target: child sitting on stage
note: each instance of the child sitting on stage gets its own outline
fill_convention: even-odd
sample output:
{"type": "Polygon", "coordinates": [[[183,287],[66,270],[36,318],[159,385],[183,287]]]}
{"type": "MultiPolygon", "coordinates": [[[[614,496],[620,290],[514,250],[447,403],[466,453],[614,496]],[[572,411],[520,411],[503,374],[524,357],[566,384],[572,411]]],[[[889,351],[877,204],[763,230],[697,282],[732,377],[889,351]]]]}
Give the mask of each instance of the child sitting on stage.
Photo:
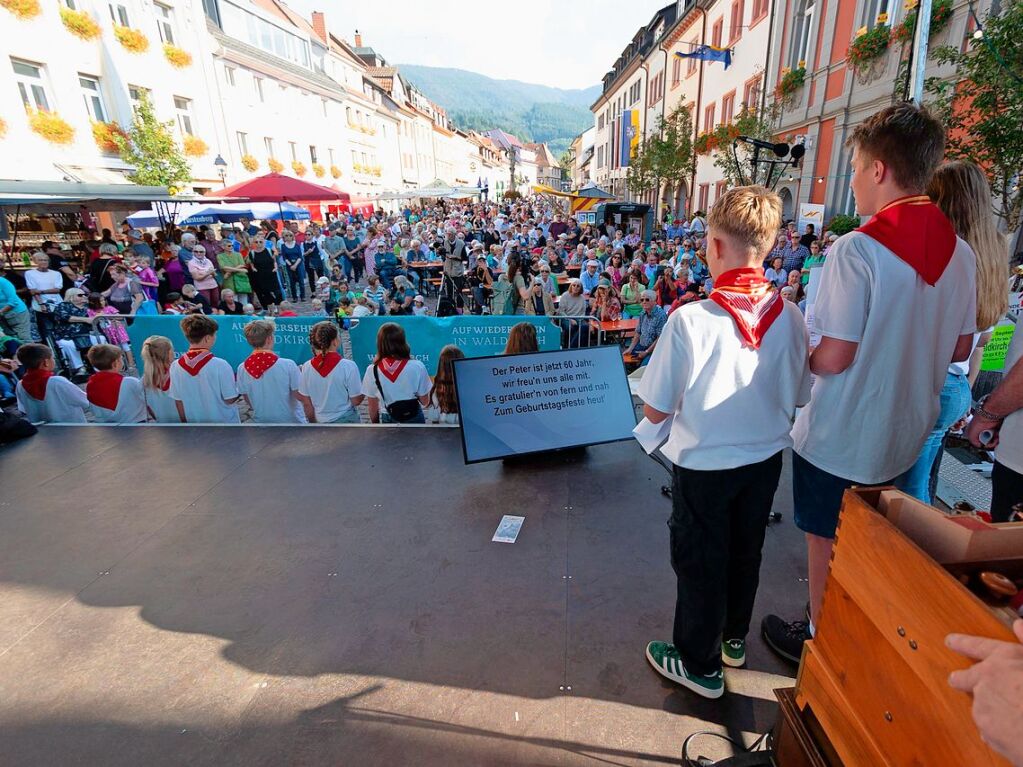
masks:
{"type": "Polygon", "coordinates": [[[174,363],[174,350],[170,339],[154,334],[146,339],[141,350],[143,365],[142,383],[148,411],[153,420],[159,423],[180,423],[181,420],[176,401],[169,395],[170,379],[170,371],[174,363]]]}
{"type": "Polygon", "coordinates": [[[191,423],[240,423],[239,411],[233,405],[241,398],[236,386],[233,370],[228,362],[214,356],[211,350],[215,342],[218,329],[217,321],[200,314],[192,314],[184,317],[180,322],[181,329],[189,343],[189,349],[171,366],[169,395],[176,401],[181,421],[191,423]]]}
{"type": "Polygon", "coordinates": [[[110,344],[99,344],[90,348],[87,355],[90,363],[97,372],[90,377],[86,385],[86,395],[93,409],[97,422],[106,423],[144,423],[147,419],[147,410],[142,384],[138,379],[123,375],[123,353],[120,347],[110,344]]]}
{"type": "Polygon", "coordinates": [[[66,378],[54,375],[55,364],[52,351],[48,345],[36,343],[26,343],[18,348],[16,358],[27,371],[16,387],[16,396],[19,408],[31,422],[45,421],[51,423],[86,423],[85,412],[89,407],[89,402],[82,390],[66,378]]]}
{"type": "Polygon", "coordinates": [[[343,358],[337,351],[340,343],[340,335],[336,324],[329,321],[315,323],[310,332],[310,341],[314,354],[311,360],[302,366],[298,392],[310,399],[315,412],[315,421],[321,423],[360,423],[360,416],[357,408],[364,399],[358,369],[354,362],[343,358]]]}
{"type": "Polygon", "coordinates": [[[299,393],[299,369],[296,363],[289,359],[279,357],[273,352],[275,323],[268,320],[255,320],[246,324],[243,329],[245,337],[254,350],[250,355],[237,369],[238,390],[248,401],[253,410],[252,420],[257,423],[305,423],[312,412],[312,406],[308,398],[299,393]]]}
{"type": "Polygon", "coordinates": [[[658,673],[706,698],[719,698],[724,692],[722,664],[737,667],[745,663],[745,645],[758,584],[762,544],[782,466],[782,452],[793,444],[789,433],[796,408],[809,400],[808,338],[801,313],[793,303],[784,301],[764,275],[761,265],[782,222],[780,197],[760,186],[730,188],[716,203],[709,216],[707,262],[715,284],[709,300],[686,304],[671,312],[639,388],[646,418],[656,424],[673,417],[663,453],[674,464],[670,529],[671,562],[678,581],[672,642],[650,642],[645,656],[658,673]]]}

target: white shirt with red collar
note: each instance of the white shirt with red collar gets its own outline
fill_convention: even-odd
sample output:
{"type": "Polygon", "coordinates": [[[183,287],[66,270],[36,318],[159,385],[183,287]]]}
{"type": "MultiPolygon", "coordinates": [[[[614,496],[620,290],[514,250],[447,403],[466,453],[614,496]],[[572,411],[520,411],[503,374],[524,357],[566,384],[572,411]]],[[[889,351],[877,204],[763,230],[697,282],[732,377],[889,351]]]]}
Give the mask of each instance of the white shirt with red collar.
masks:
{"type": "Polygon", "coordinates": [[[303,395],[310,397],[319,423],[332,423],[346,417],[351,417],[354,410],[350,400],[363,394],[357,366],[353,361],[345,359],[335,351],[324,355],[318,354],[302,366],[300,377],[299,390],[303,395]]]}
{"type": "Polygon", "coordinates": [[[247,396],[252,406],[254,422],[264,424],[305,423],[306,419],[301,404],[292,393],[299,391],[299,369],[295,362],[267,351],[257,350],[237,368],[237,383],[239,392],[247,396]]]}
{"type": "Polygon", "coordinates": [[[233,424],[240,423],[240,416],[237,407],[225,403],[225,400],[235,398],[239,395],[233,371],[229,363],[204,349],[193,349],[185,353],[171,365],[169,394],[173,399],[183,403],[187,423],[216,423],[233,424]]]}
{"type": "Polygon", "coordinates": [[[144,423],[147,419],[146,403],[141,381],[114,371],[100,371],[91,376],[86,386],[86,395],[91,405],[97,422],[104,423],[144,423]]]}
{"type": "Polygon", "coordinates": [[[86,423],[85,411],[90,406],[85,394],[80,388],[66,378],[42,373],[37,376],[28,376],[17,384],[16,395],[19,409],[25,414],[29,421],[55,423],[86,423]]]}

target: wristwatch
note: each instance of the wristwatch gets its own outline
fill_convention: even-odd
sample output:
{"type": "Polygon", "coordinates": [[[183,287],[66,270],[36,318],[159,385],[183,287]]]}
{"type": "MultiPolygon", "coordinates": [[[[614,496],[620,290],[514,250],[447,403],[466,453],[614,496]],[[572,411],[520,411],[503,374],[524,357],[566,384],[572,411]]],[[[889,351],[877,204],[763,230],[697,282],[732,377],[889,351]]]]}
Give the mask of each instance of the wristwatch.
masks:
{"type": "Polygon", "coordinates": [[[1000,416],[987,411],[983,406],[990,395],[985,395],[978,400],[977,404],[974,408],[974,413],[988,420],[999,422],[1004,420],[1005,416],[1000,416]]]}

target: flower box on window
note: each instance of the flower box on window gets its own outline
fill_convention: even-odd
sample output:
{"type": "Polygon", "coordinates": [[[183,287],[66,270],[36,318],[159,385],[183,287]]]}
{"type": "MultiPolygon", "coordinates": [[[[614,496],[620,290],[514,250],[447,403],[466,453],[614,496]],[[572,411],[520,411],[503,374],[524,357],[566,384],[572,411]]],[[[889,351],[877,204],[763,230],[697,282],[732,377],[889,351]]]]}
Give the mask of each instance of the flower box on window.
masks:
{"type": "Polygon", "coordinates": [[[324,166],[318,163],[313,163],[311,167],[316,177],[321,178],[325,175],[325,170],[324,166]]]}
{"type": "Polygon", "coordinates": [[[90,41],[99,38],[101,34],[101,29],[98,23],[86,12],[75,10],[65,7],[60,7],[60,15],[62,22],[67,30],[83,40],[90,41]]]}
{"type": "Polygon", "coordinates": [[[38,16],[41,12],[40,4],[38,0],[0,0],[0,6],[20,20],[28,20],[38,16]]]}
{"type": "Polygon", "coordinates": [[[268,158],[267,164],[271,172],[278,173],[282,172],[285,166],[278,160],[274,158],[268,158]]]}
{"type": "Polygon", "coordinates": [[[302,177],[306,175],[307,168],[303,162],[297,161],[293,161],[291,165],[293,171],[297,176],[302,177]]]}
{"type": "Polygon", "coordinates": [[[120,136],[126,139],[127,137],[124,131],[118,123],[114,122],[103,122],[97,121],[92,123],[92,132],[94,140],[96,144],[102,152],[110,154],[119,154],[120,148],[115,137],[120,136]]]}
{"type": "Polygon", "coordinates": [[[335,165],[331,165],[330,170],[331,174],[334,179],[338,179],[342,176],[342,172],[340,168],[335,165]]]}
{"type": "Polygon", "coordinates": [[[119,43],[128,51],[136,54],[146,52],[149,47],[149,39],[141,32],[132,28],[114,24],[114,34],[119,43]]]}
{"type": "Polygon", "coordinates": [[[43,110],[30,110],[29,115],[29,125],[32,130],[47,141],[54,144],[64,145],[71,144],[74,140],[75,129],[66,121],[54,112],[43,110]]]}
{"type": "Polygon", "coordinates": [[[847,51],[847,60],[854,70],[863,70],[886,53],[891,37],[890,28],[886,25],[880,24],[863,34],[858,36],[851,42],[847,51]]]}
{"type": "Polygon", "coordinates": [[[244,154],[240,160],[243,167],[249,172],[255,172],[259,166],[258,160],[252,154],[244,154]]]}
{"type": "Polygon", "coordinates": [[[186,135],[183,140],[183,152],[186,156],[195,158],[205,156],[208,152],[209,148],[205,141],[193,135],[186,135]]]}
{"type": "Polygon", "coordinates": [[[165,44],[163,47],[164,56],[171,65],[177,68],[184,68],[192,65],[192,55],[186,51],[178,47],[171,44],[165,44]]]}

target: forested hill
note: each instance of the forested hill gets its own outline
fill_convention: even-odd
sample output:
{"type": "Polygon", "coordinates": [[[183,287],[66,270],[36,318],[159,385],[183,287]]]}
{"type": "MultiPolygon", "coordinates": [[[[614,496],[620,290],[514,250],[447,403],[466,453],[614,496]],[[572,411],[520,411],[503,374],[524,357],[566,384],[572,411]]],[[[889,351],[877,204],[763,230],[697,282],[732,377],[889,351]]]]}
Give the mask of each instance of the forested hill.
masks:
{"type": "Polygon", "coordinates": [[[562,89],[510,80],[497,80],[466,70],[399,64],[399,71],[429,98],[445,108],[450,119],[460,129],[482,131],[498,128],[514,134],[524,141],[547,142],[556,158],[568,147],[573,138],[594,123],[588,106],[599,96],[600,86],[583,89],[562,89]]]}

